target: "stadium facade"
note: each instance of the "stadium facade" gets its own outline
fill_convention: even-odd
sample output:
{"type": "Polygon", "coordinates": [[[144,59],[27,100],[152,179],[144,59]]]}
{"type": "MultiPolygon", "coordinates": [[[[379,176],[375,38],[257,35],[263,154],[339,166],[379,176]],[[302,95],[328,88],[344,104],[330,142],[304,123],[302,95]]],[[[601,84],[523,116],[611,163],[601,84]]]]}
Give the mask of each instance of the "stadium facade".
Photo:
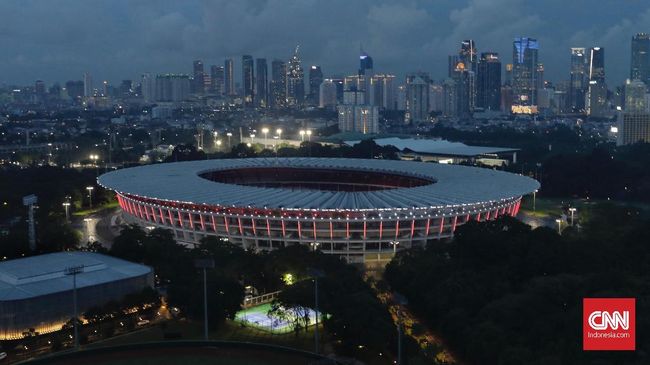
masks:
{"type": "Polygon", "coordinates": [[[71,268],[77,268],[80,272],[76,275],[78,310],[80,314],[93,307],[104,305],[110,301],[118,301],[128,294],[136,292],[153,285],[153,273],[151,268],[112,257],[90,252],[59,252],[0,262],[0,340],[11,340],[23,338],[27,335],[44,334],[61,330],[63,325],[73,317],[73,276],[68,274],[71,268]]]}
{"type": "Polygon", "coordinates": [[[503,215],[516,216],[522,196],[539,189],[539,183],[527,177],[495,170],[463,166],[401,161],[327,158],[255,158],[210,160],[149,165],[119,170],[102,175],[97,179],[101,186],[115,191],[126,221],[149,227],[159,227],[173,230],[178,241],[194,245],[207,236],[223,237],[248,249],[269,250],[284,245],[303,244],[330,254],[342,255],[350,262],[361,263],[403,249],[425,244],[427,240],[451,237],[458,226],[472,220],[480,221],[491,220],[503,215]]]}

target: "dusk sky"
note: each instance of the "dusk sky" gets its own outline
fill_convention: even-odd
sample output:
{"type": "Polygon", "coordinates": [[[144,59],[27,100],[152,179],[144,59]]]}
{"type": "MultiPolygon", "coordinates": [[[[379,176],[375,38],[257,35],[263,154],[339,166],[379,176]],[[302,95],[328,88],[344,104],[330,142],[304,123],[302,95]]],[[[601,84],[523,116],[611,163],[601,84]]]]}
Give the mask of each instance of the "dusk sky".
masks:
{"type": "Polygon", "coordinates": [[[258,0],[216,1],[124,0],[98,1],[63,0],[49,1],[3,0],[0,4],[0,84],[30,84],[38,78],[50,83],[82,78],[82,72],[89,71],[97,81],[106,79],[115,84],[122,79],[136,79],[144,72],[164,72],[191,73],[192,60],[202,58],[207,68],[212,64],[222,65],[224,57],[233,57],[239,74],[242,53],[259,57],[288,59],[296,45],[300,43],[303,65],[321,64],[325,75],[354,73],[357,69],[360,43],[374,59],[376,71],[394,73],[400,76],[409,71],[428,71],[436,80],[446,76],[447,55],[457,53],[461,39],[475,39],[479,52],[498,51],[504,64],[512,62],[512,40],[516,35],[537,38],[540,43],[540,61],[545,64],[547,80],[556,81],[568,79],[570,47],[605,46],[607,83],[612,87],[620,84],[629,76],[630,38],[637,32],[650,32],[650,2],[643,0],[598,1],[592,0],[477,0],[395,1],[373,0],[258,0]]]}

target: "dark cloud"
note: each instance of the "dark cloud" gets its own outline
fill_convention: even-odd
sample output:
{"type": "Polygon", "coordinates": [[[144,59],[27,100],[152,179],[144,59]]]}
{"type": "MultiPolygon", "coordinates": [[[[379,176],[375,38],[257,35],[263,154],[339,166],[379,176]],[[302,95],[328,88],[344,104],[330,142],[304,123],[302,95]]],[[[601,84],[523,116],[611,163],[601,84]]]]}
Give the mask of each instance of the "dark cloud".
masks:
{"type": "Polygon", "coordinates": [[[376,70],[401,74],[416,70],[429,71],[436,78],[445,77],[447,55],[457,52],[460,40],[470,38],[476,40],[479,51],[498,51],[504,63],[510,61],[512,38],[519,35],[535,37],[541,41],[540,60],[545,63],[547,75],[553,81],[567,78],[570,47],[605,46],[608,83],[618,85],[628,76],[630,38],[635,32],[650,31],[650,4],[644,1],[550,0],[535,2],[527,0],[436,0],[391,1],[383,0],[112,0],[5,0],[0,3],[0,25],[0,83],[32,83],[36,78],[50,82],[81,78],[83,72],[90,71],[96,80],[107,79],[114,83],[124,78],[136,78],[143,72],[190,72],[192,59],[202,59],[206,65],[222,64],[224,57],[234,57],[238,62],[242,54],[251,54],[256,57],[287,59],[299,43],[305,64],[321,64],[326,74],[342,74],[355,72],[360,45],[374,57],[376,70]]]}

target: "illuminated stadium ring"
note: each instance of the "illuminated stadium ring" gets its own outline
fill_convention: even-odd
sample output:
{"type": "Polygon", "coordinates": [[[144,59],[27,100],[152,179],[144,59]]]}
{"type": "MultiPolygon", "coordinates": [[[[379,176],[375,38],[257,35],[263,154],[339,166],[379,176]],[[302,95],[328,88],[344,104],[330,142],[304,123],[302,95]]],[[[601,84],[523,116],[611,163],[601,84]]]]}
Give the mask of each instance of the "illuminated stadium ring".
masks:
{"type": "Polygon", "coordinates": [[[457,226],[471,220],[485,221],[504,215],[515,216],[519,209],[521,197],[539,188],[539,183],[527,177],[495,170],[454,165],[401,161],[329,158],[252,158],[208,160],[148,165],[114,171],[98,177],[99,184],[116,192],[125,220],[147,227],[172,228],[178,241],[193,244],[210,235],[223,237],[248,249],[265,250],[284,245],[304,244],[327,253],[343,255],[351,262],[364,262],[371,256],[379,259],[400,249],[424,244],[427,240],[451,237],[457,226]]]}

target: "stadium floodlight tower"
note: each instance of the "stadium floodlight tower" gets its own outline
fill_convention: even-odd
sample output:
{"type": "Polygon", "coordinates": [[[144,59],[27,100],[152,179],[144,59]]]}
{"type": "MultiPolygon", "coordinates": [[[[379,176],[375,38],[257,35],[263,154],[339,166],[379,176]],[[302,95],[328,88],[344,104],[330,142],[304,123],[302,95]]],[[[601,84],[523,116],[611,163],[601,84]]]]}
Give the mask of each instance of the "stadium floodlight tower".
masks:
{"type": "Polygon", "coordinates": [[[64,273],[65,275],[73,277],[73,308],[74,316],[73,320],[74,336],[74,349],[77,350],[79,346],[78,323],[78,314],[77,291],[77,281],[76,279],[77,275],[84,272],[84,265],[80,265],[78,266],[72,266],[65,268],[64,273]]]}
{"type": "Polygon", "coordinates": [[[36,249],[35,222],[34,217],[34,210],[37,203],[37,196],[33,194],[23,197],[23,204],[28,207],[28,227],[29,247],[32,252],[36,249]]]}

